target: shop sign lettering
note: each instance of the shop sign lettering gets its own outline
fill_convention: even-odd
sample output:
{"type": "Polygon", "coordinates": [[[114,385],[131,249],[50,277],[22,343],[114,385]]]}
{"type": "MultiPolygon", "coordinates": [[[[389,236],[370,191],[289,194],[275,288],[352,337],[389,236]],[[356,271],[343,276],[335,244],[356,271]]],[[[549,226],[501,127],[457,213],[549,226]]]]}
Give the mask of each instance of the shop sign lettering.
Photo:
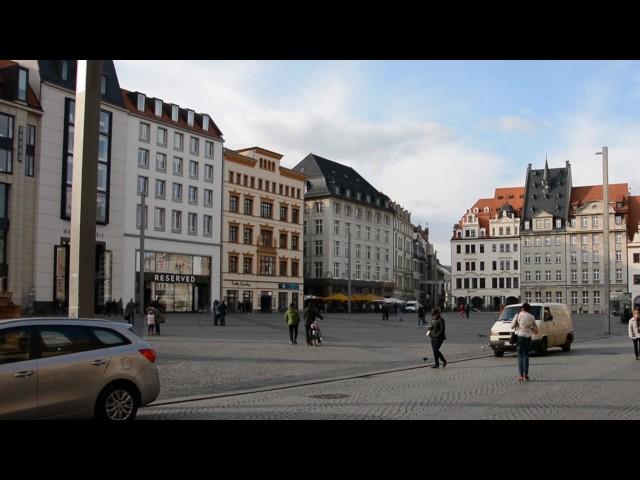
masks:
{"type": "Polygon", "coordinates": [[[156,273],[154,276],[154,281],[158,282],[167,283],[196,283],[196,277],[192,275],[168,274],[160,274],[156,273]]]}

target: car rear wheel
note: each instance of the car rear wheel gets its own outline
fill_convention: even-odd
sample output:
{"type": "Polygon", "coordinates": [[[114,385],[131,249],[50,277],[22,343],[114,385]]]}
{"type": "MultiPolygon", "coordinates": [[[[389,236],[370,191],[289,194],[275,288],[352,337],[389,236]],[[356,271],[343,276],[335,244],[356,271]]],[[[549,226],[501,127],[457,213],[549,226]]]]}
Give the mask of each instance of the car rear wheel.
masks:
{"type": "Polygon", "coordinates": [[[562,346],[562,351],[565,352],[569,352],[571,348],[571,344],[573,339],[571,335],[568,335],[566,341],[567,342],[563,345],[562,346]]]}
{"type": "Polygon", "coordinates": [[[112,421],[131,421],[135,419],[139,405],[139,396],[136,388],[128,384],[113,384],[104,389],[97,401],[95,415],[97,419],[112,421]]]}

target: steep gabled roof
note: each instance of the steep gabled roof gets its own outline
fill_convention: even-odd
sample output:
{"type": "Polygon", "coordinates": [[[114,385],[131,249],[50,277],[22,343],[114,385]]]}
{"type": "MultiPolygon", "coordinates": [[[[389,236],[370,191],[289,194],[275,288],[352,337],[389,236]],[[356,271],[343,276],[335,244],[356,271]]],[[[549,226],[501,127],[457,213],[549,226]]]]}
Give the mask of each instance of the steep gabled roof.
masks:
{"type": "MultiPolygon", "coordinates": [[[[17,94],[18,70],[20,66],[18,63],[8,60],[0,60],[0,98],[10,101],[16,101],[15,95],[17,94]],[[15,93],[9,90],[15,89],[15,93]]],[[[29,84],[27,87],[27,98],[26,103],[28,107],[41,111],[42,109],[38,97],[29,84]]]]}
{"type": "Polygon", "coordinates": [[[627,225],[628,237],[630,241],[633,240],[634,236],[638,229],[638,223],[640,220],[640,196],[633,196],[629,195],[628,198],[629,212],[627,220],[627,225]]]}
{"type": "Polygon", "coordinates": [[[525,220],[531,220],[539,211],[545,211],[558,218],[567,219],[569,212],[569,206],[571,191],[571,169],[568,161],[565,168],[548,168],[548,164],[545,161],[545,169],[532,169],[530,164],[527,173],[527,178],[524,209],[522,218],[525,220]]]}
{"type": "MultiPolygon", "coordinates": [[[[571,193],[571,205],[575,205],[579,206],[594,200],[603,200],[603,185],[590,185],[586,186],[573,187],[571,193]]],[[[609,202],[622,203],[626,206],[625,200],[628,195],[628,183],[621,183],[619,184],[609,184],[609,202]]]]}
{"type": "Polygon", "coordinates": [[[379,191],[368,182],[356,171],[350,167],[311,153],[293,168],[307,176],[307,192],[304,197],[314,197],[330,195],[340,197],[350,201],[368,204],[378,208],[389,208],[389,197],[379,191]],[[371,203],[366,202],[367,194],[371,199],[371,203]],[[361,193],[361,199],[357,200],[357,193],[361,193]],[[376,199],[380,199],[380,204],[376,203],[376,199]]]}

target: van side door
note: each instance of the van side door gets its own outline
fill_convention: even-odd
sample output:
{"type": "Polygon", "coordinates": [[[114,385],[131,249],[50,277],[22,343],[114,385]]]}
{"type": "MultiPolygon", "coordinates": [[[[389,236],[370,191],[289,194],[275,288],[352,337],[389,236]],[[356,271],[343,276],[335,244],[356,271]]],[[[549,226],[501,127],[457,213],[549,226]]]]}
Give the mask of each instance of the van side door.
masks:
{"type": "Polygon", "coordinates": [[[544,331],[547,338],[547,343],[548,347],[552,347],[557,346],[558,342],[558,335],[556,329],[555,317],[554,317],[553,313],[549,307],[544,307],[543,312],[543,317],[544,331]]]}

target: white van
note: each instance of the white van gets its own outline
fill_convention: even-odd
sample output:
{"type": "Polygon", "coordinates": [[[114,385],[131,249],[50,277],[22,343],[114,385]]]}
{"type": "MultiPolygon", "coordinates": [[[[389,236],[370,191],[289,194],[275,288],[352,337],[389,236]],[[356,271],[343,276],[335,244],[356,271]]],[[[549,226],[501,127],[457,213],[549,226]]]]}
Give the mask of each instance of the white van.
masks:
{"type": "MultiPolygon", "coordinates": [[[[566,304],[554,303],[530,303],[531,309],[529,313],[535,317],[539,335],[532,336],[531,349],[542,355],[546,354],[548,348],[561,347],[563,351],[568,352],[574,339],[574,332],[570,309],[566,304]]],[[[521,310],[522,304],[508,305],[500,314],[498,319],[491,328],[490,335],[490,345],[496,357],[502,357],[505,351],[516,351],[516,345],[510,343],[510,337],[512,332],[510,324],[513,319],[521,310]]]]}
{"type": "Polygon", "coordinates": [[[407,301],[405,305],[405,312],[417,312],[419,308],[423,308],[423,305],[417,301],[407,301]]]}

